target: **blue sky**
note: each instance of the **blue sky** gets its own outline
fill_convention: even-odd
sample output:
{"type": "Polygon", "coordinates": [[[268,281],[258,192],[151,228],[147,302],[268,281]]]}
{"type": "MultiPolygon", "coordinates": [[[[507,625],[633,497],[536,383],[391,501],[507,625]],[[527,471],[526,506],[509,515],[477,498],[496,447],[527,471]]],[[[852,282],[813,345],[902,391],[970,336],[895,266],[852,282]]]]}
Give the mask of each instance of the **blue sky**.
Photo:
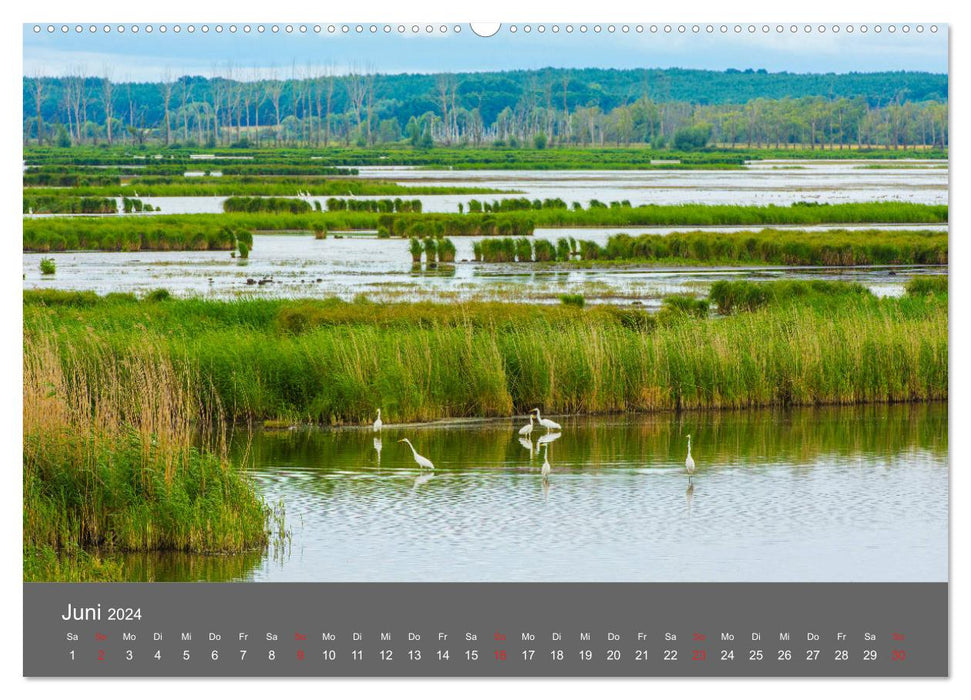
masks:
{"type": "Polygon", "coordinates": [[[729,68],[800,72],[832,72],[906,70],[948,72],[947,27],[941,24],[938,31],[909,32],[869,31],[805,33],[801,24],[797,33],[777,33],[774,24],[766,35],[759,29],[751,36],[745,24],[741,33],[708,33],[677,32],[677,24],[666,34],[662,24],[654,34],[646,24],[643,33],[621,31],[594,33],[592,24],[586,33],[562,31],[539,34],[535,28],[527,35],[520,24],[515,34],[504,26],[497,35],[486,39],[476,36],[463,24],[461,33],[440,32],[399,35],[395,26],[390,34],[379,33],[328,33],[326,24],[317,35],[309,24],[307,34],[267,31],[232,34],[228,31],[201,33],[199,23],[194,33],[157,30],[118,33],[114,24],[110,33],[73,30],[35,33],[32,25],[24,25],[24,74],[64,75],[79,67],[92,76],[109,72],[114,80],[155,80],[165,75],[226,73],[231,64],[238,77],[246,77],[252,69],[276,70],[281,77],[289,75],[292,65],[330,67],[339,73],[354,69],[386,73],[501,70],[549,67],[678,67],[723,70],[729,68]]]}

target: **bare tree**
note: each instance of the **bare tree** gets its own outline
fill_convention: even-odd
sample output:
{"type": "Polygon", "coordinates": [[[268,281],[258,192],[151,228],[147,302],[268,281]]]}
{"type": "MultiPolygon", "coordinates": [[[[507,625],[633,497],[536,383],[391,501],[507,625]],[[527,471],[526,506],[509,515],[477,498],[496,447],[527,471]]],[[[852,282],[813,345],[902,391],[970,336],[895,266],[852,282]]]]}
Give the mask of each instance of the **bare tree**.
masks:
{"type": "Polygon", "coordinates": [[[181,108],[183,120],[183,142],[188,142],[188,111],[187,107],[191,86],[188,81],[188,76],[184,75],[180,79],[180,88],[181,108]]]}
{"type": "Polygon", "coordinates": [[[42,142],[43,132],[42,105],[44,88],[44,84],[42,76],[42,72],[39,70],[34,73],[32,86],[36,110],[36,127],[37,145],[40,146],[42,142]]]}
{"type": "Polygon", "coordinates": [[[353,69],[345,78],[345,81],[354,112],[358,134],[360,135],[362,119],[362,111],[366,93],[365,85],[361,75],[353,69]]]}
{"type": "Polygon", "coordinates": [[[270,79],[267,83],[267,88],[270,99],[274,107],[276,119],[275,136],[275,141],[279,143],[281,135],[281,124],[282,120],[280,107],[282,92],[282,83],[276,78],[276,69],[271,69],[270,79]]]}
{"type": "Polygon", "coordinates": [[[365,77],[365,81],[367,108],[367,146],[373,145],[372,129],[373,113],[374,91],[374,86],[375,76],[373,71],[369,70],[365,77]]]}
{"type": "Polygon", "coordinates": [[[444,137],[445,144],[450,144],[451,140],[451,131],[449,117],[449,105],[448,101],[450,89],[454,91],[454,81],[452,76],[448,74],[440,74],[436,79],[436,87],[442,106],[442,117],[445,130],[444,137]]]}
{"type": "Polygon", "coordinates": [[[329,66],[326,71],[325,80],[326,108],[326,117],[324,135],[324,146],[327,147],[329,143],[329,139],[331,132],[332,103],[334,87],[334,77],[329,66]]]}
{"type": "Polygon", "coordinates": [[[159,87],[163,102],[164,124],[164,145],[169,146],[171,137],[170,106],[172,94],[172,81],[170,72],[167,68],[163,73],[161,85],[159,87]]]}
{"type": "Polygon", "coordinates": [[[102,81],[101,88],[102,99],[105,115],[105,125],[107,142],[110,146],[113,142],[112,128],[113,110],[113,89],[111,79],[111,72],[110,67],[105,66],[104,71],[105,75],[102,81]]]}

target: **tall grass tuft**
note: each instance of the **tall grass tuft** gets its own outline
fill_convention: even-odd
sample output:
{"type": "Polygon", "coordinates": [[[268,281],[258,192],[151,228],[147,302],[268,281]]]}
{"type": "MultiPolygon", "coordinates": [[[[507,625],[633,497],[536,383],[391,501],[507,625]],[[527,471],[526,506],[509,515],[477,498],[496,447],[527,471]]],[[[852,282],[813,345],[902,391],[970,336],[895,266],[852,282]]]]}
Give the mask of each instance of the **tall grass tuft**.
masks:
{"type": "Polygon", "coordinates": [[[246,477],[219,452],[202,451],[189,443],[197,425],[221,419],[218,398],[185,357],[172,357],[161,340],[148,338],[126,347],[112,347],[93,335],[58,338],[49,324],[41,323],[25,328],[23,400],[23,539],[26,569],[29,559],[43,571],[52,571],[42,558],[55,552],[71,558],[80,549],[110,551],[174,550],[200,552],[236,552],[267,544],[269,511],[246,477]]]}
{"type": "Polygon", "coordinates": [[[947,294],[948,290],[949,277],[947,275],[933,276],[928,276],[916,276],[909,280],[905,286],[905,290],[908,295],[947,294]]]}
{"type": "Polygon", "coordinates": [[[421,263],[421,259],[423,248],[421,241],[417,238],[410,238],[409,251],[414,265],[418,265],[421,263]]]}
{"type": "Polygon", "coordinates": [[[438,247],[436,239],[432,238],[425,238],[422,244],[423,249],[425,254],[426,264],[429,268],[433,268],[437,266],[436,258],[438,247]]]}
{"type": "Polygon", "coordinates": [[[456,249],[454,244],[449,238],[445,238],[438,241],[438,258],[440,263],[454,263],[455,261],[456,249]]]}

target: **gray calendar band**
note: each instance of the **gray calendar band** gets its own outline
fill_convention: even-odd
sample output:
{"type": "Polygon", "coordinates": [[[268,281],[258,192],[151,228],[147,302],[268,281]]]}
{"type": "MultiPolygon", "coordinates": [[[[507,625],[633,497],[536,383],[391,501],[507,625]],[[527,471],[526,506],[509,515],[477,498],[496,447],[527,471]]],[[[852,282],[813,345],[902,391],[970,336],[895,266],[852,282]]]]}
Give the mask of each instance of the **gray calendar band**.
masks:
{"type": "Polygon", "coordinates": [[[946,583],[684,583],[362,583],[244,583],[66,584],[24,583],[24,676],[647,676],[793,676],[946,676],[948,672],[948,589],[946,583]],[[69,606],[81,616],[98,614],[101,619],[63,620],[69,606]],[[137,608],[142,619],[108,620],[109,616],[132,617],[137,608]]]}

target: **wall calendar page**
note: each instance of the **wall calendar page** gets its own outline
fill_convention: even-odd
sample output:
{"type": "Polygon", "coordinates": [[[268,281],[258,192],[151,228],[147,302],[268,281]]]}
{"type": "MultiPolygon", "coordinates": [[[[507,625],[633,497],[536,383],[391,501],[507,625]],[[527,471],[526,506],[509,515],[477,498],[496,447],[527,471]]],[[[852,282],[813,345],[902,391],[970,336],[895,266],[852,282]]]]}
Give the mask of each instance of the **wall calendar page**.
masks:
{"type": "Polygon", "coordinates": [[[24,677],[528,678],[946,678],[949,674],[949,26],[945,23],[387,22],[109,22],[97,20],[22,25],[23,669],[24,677]]]}

